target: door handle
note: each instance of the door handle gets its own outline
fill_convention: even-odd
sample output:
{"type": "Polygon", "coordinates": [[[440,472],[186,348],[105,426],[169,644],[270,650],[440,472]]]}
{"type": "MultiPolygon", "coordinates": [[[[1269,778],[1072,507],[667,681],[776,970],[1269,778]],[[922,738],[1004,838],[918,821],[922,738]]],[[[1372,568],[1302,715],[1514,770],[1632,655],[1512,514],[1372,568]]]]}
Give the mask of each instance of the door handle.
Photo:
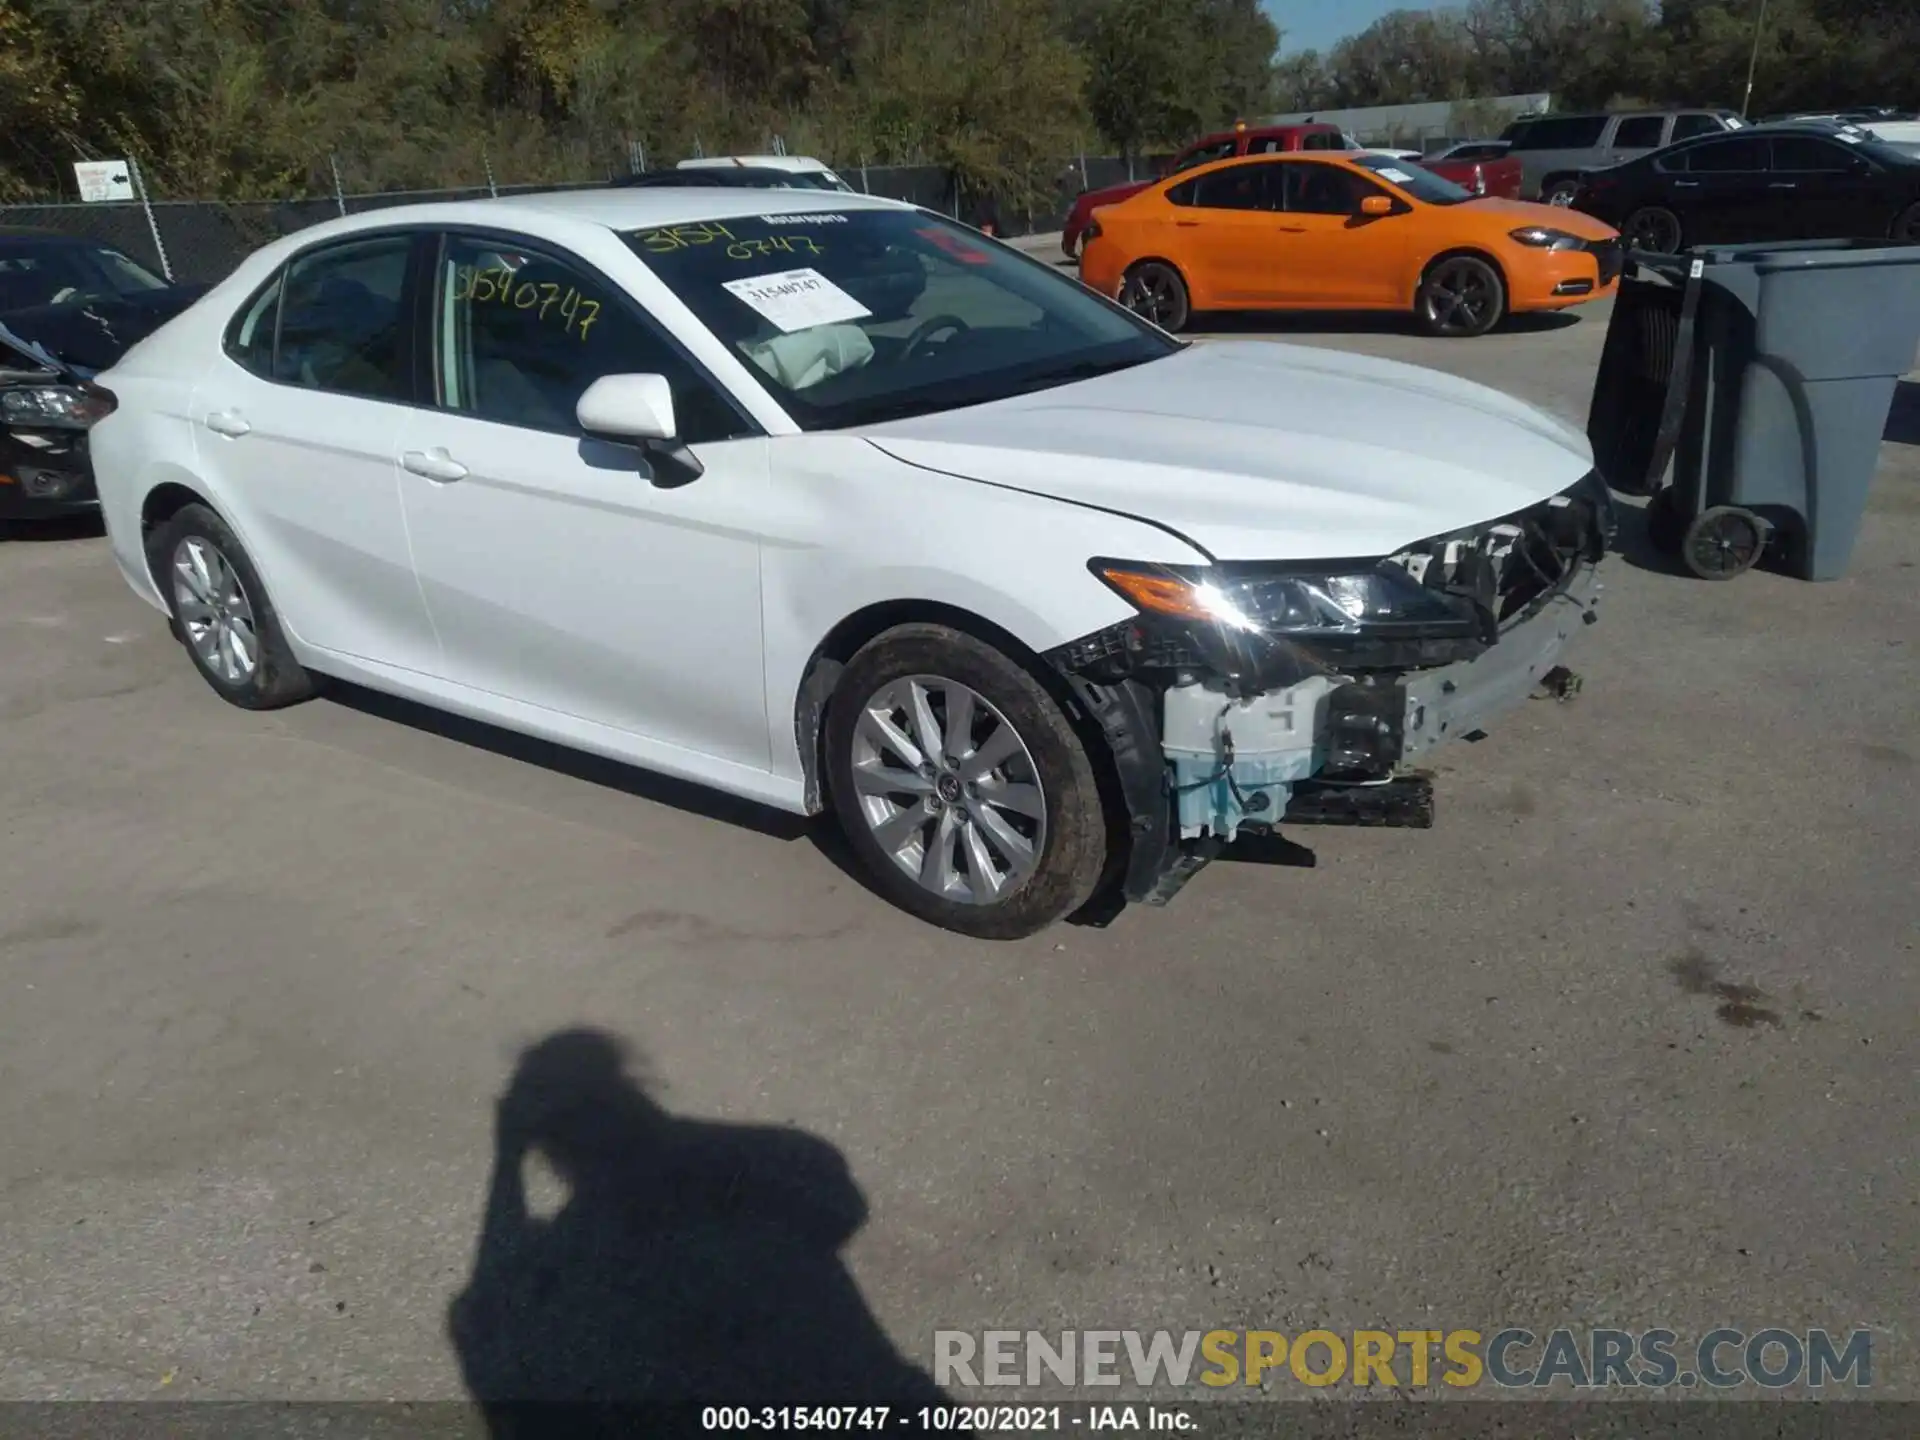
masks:
{"type": "Polygon", "coordinates": [[[1199,226],[1201,222],[1183,219],[1175,222],[1177,227],[1184,228],[1194,228],[1199,226]]]}
{"type": "Polygon", "coordinates": [[[1797,188],[1797,182],[1771,182],[1768,187],[1771,190],[1792,190],[1797,188]]]}
{"type": "Polygon", "coordinates": [[[237,438],[250,433],[251,428],[250,423],[237,413],[232,411],[220,411],[208,414],[204,420],[205,427],[218,434],[231,438],[237,438]]]}
{"type": "Polygon", "coordinates": [[[1675,189],[1686,189],[1699,188],[1700,182],[1684,180],[1674,182],[1675,189]]]}
{"type": "Polygon", "coordinates": [[[436,448],[430,451],[404,451],[401,461],[403,468],[410,472],[438,483],[449,483],[465,478],[469,473],[467,468],[451,458],[444,448],[436,448]]]}

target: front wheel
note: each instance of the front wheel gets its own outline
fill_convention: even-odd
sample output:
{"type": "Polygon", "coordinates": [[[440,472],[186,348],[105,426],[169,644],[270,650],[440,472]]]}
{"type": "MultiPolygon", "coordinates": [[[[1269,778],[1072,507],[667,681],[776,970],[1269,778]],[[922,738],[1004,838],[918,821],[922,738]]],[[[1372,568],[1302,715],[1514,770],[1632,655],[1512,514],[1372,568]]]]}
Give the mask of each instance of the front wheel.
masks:
{"type": "Polygon", "coordinates": [[[827,763],[832,808],[849,843],[881,895],[924,920],[976,938],[1008,940],[1029,936],[1085,905],[1105,870],[1107,826],[1092,761],[1067,715],[1031,673],[992,646],[949,627],[917,623],[889,630],[864,647],[841,674],[827,712],[827,763]]]}
{"type": "Polygon", "coordinates": [[[1420,323],[1430,334],[1450,338],[1466,338],[1487,334],[1504,317],[1507,305],[1507,292],[1501,274],[1487,261],[1471,255],[1457,255],[1434,262],[1422,283],[1415,304],[1420,323]]]}
{"type": "Polygon", "coordinates": [[[1121,303],[1171,334],[1184,329],[1190,317],[1190,300],[1187,288],[1180,274],[1170,265],[1155,260],[1137,264],[1128,272],[1121,291],[1121,303]]]}
{"type": "Polygon", "coordinates": [[[244,709],[277,709],[311,697],[318,682],[295,658],[258,573],[236,536],[216,513],[202,504],[184,506],[147,538],[149,568],[169,608],[175,634],[208,684],[227,701],[244,709]]]}

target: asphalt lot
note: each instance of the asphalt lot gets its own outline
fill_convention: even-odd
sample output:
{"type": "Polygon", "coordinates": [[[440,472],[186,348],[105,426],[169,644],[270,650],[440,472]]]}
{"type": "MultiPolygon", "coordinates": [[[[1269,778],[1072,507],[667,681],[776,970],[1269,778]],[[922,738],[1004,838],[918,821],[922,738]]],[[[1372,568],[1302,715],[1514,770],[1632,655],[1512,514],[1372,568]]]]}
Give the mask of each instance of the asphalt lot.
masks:
{"type": "MultiPolygon", "coordinates": [[[[84,530],[0,545],[0,1398],[443,1398],[537,1374],[571,1381],[645,1369],[780,1379],[929,1367],[935,1329],[1623,1326],[1873,1329],[1878,1392],[1920,1397],[1916,1130],[1920,797],[1920,383],[1903,390],[1851,578],[1818,587],[1763,572],[1717,586],[1650,569],[1636,525],[1574,664],[1587,683],[1573,703],[1534,702],[1486,740],[1445,756],[1435,831],[1301,831],[1316,864],[1272,847],[1212,866],[1171,906],[1003,947],[965,942],[886,909],[782,820],[354,694],[258,717],[219,703],[84,530]],[[559,1135],[573,1166],[574,1236],[531,1242],[491,1184],[496,1107],[523,1052],[546,1041],[508,1119],[559,1135]],[[647,1094],[612,1077],[584,1026],[630,1045],[647,1094]]],[[[1359,350],[1455,369],[1583,421],[1602,312],[1467,342],[1428,342],[1385,322],[1234,325],[1228,331],[1359,350]]],[[[530,1204],[549,1214],[559,1183],[536,1173],[530,1204]]]]}

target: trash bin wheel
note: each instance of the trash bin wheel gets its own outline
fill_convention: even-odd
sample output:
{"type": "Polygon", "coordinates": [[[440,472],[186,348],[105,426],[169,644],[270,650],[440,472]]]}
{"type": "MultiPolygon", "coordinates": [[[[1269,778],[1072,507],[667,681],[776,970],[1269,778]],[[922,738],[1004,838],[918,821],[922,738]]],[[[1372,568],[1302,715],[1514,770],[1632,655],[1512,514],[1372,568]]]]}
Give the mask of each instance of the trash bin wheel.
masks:
{"type": "Polygon", "coordinates": [[[1729,580],[1751,569],[1761,556],[1766,544],[1766,525],[1754,512],[1735,506],[1716,506],[1705,510],[1686,526],[1680,556],[1690,572],[1702,579],[1718,581],[1729,580]]]}
{"type": "Polygon", "coordinates": [[[1654,492],[1650,498],[1644,513],[1649,540],[1656,550],[1664,554],[1677,555],[1681,552],[1688,527],[1688,518],[1682,512],[1675,498],[1673,487],[1669,485],[1654,492]]]}

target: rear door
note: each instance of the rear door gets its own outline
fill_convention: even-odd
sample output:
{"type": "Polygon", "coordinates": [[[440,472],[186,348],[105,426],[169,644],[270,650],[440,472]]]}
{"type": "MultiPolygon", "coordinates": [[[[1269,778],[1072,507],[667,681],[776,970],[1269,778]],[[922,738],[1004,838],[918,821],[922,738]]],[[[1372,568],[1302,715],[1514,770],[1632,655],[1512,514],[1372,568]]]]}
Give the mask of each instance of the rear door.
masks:
{"type": "Polygon", "coordinates": [[[297,256],[243,308],[227,332],[225,354],[203,378],[192,400],[199,460],[267,583],[283,622],[301,642],[343,655],[429,674],[438,666],[438,647],[414,577],[399,492],[398,443],[415,399],[411,315],[422,241],[414,231],[354,236],[320,245],[297,256]]]}
{"type": "Polygon", "coordinates": [[[1605,163],[1609,165],[1624,163],[1661,147],[1666,143],[1670,120],[1664,114],[1622,116],[1616,121],[1612,137],[1605,156],[1605,163]]]}
{"type": "Polygon", "coordinates": [[[1187,277],[1195,309],[1225,308],[1262,303],[1270,297],[1277,268],[1287,263],[1278,207],[1265,176],[1283,161],[1269,160],[1237,164],[1208,172],[1169,190],[1168,198],[1174,207],[1172,257],[1187,277]]]}

